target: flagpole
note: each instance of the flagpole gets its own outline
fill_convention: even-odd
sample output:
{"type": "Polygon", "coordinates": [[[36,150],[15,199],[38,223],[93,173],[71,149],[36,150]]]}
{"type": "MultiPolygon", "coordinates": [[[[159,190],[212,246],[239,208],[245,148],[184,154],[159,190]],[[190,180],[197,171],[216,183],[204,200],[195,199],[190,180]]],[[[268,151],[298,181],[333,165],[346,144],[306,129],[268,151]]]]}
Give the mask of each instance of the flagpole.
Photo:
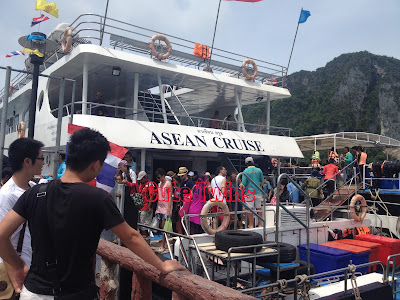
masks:
{"type": "Polygon", "coordinates": [[[213,37],[211,49],[209,58],[208,63],[208,69],[210,69],[210,65],[213,49],[215,38],[217,26],[219,15],[219,14],[221,3],[222,0],[219,0],[219,4],[217,14],[215,25],[213,37]]]}
{"type": "MultiPolygon", "coordinates": [[[[287,68],[286,73],[286,77],[288,72],[288,71],[291,60],[292,55],[296,39],[298,31],[299,25],[300,23],[298,22],[295,35],[294,40],[293,42],[291,51],[289,59],[287,68]]],[[[302,6],[301,12],[303,11],[303,7],[302,6]]]]}
{"type": "Polygon", "coordinates": [[[105,13],[103,24],[101,33],[100,42],[100,46],[102,45],[103,37],[104,36],[105,24],[107,16],[109,1],[110,0],[107,0],[106,8],[105,13]]]}

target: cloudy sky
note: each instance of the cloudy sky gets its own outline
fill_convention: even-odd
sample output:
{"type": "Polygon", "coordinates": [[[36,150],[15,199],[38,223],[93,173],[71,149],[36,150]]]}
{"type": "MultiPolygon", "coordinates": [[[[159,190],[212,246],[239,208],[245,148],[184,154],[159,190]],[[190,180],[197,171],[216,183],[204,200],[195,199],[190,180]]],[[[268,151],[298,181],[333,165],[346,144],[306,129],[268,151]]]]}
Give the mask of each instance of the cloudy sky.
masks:
{"type": "MultiPolygon", "coordinates": [[[[366,50],[375,54],[390,56],[400,59],[400,41],[399,37],[400,19],[400,0],[331,0],[327,1],[311,0],[265,0],[257,3],[249,3],[230,1],[222,1],[215,43],[216,47],[258,58],[281,65],[287,65],[301,7],[311,12],[311,16],[306,23],[300,25],[289,73],[301,70],[314,70],[325,65],[329,61],[343,53],[353,52],[366,50]]],[[[211,44],[219,0],[110,0],[108,16],[113,18],[209,45],[211,44]]],[[[17,42],[18,38],[31,32],[30,24],[32,18],[40,16],[40,12],[34,10],[36,0],[16,0],[12,1],[1,1],[2,18],[0,20],[0,66],[10,65],[16,68],[23,68],[23,57],[4,58],[6,54],[14,50],[22,50],[17,42]]],[[[88,0],[74,1],[58,0],[59,18],[50,17],[51,19],[41,24],[40,30],[47,34],[59,23],[64,22],[71,23],[79,14],[91,12],[104,15],[106,0],[88,0]]],[[[5,72],[0,70],[0,81],[5,72]]]]}

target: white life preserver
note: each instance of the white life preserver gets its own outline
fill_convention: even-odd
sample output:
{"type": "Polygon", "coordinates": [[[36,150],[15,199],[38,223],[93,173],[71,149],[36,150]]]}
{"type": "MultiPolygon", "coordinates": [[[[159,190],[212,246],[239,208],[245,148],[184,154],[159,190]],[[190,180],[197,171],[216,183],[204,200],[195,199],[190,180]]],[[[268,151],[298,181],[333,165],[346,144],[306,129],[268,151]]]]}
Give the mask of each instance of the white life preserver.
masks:
{"type": "Polygon", "coordinates": [[[71,28],[69,27],[67,27],[64,32],[63,35],[61,43],[62,50],[65,54],[69,53],[70,50],[72,45],[72,37],[73,33],[71,28]]]}
{"type": "Polygon", "coordinates": [[[162,60],[166,59],[170,56],[172,49],[172,47],[169,41],[165,36],[160,34],[155,34],[151,39],[149,43],[149,47],[153,56],[160,60],[162,60]],[[157,40],[165,42],[167,48],[167,52],[164,54],[162,54],[156,51],[154,44],[154,43],[157,40]]]}
{"type": "Polygon", "coordinates": [[[353,219],[358,222],[362,222],[364,219],[368,210],[366,201],[364,197],[358,194],[354,196],[353,196],[351,200],[349,208],[350,208],[350,214],[353,219]],[[361,214],[359,217],[356,212],[357,201],[360,201],[361,203],[361,214]]]}
{"type": "Polygon", "coordinates": [[[264,84],[268,85],[277,86],[278,86],[277,81],[275,78],[267,78],[264,82],[264,84]]]}
{"type": "Polygon", "coordinates": [[[249,58],[247,58],[247,59],[243,61],[242,66],[242,73],[245,77],[246,80],[254,80],[258,73],[258,69],[257,66],[253,60],[249,58]],[[250,64],[254,67],[253,68],[254,71],[252,75],[249,75],[246,70],[246,66],[249,64],[250,64]]]}
{"type": "Polygon", "coordinates": [[[208,234],[213,235],[217,232],[222,231],[227,229],[229,225],[230,219],[229,213],[229,209],[226,203],[217,201],[214,199],[209,200],[211,201],[207,201],[207,203],[203,206],[200,217],[201,219],[201,225],[204,231],[208,234]],[[224,217],[221,226],[220,226],[216,229],[210,228],[210,227],[207,221],[207,215],[210,210],[213,206],[217,206],[222,209],[224,213],[224,217]]]}

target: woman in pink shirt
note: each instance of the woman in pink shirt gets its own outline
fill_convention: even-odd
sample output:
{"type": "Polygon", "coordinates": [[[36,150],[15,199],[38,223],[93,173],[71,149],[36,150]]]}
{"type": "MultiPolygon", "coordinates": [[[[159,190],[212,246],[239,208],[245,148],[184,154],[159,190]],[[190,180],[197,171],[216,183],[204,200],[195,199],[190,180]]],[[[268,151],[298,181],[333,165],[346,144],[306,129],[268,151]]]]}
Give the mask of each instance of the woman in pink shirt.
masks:
{"type": "MultiPolygon", "coordinates": [[[[158,168],[155,173],[156,177],[159,181],[158,190],[158,201],[156,210],[154,215],[158,218],[160,228],[163,229],[165,224],[166,219],[171,217],[172,207],[172,185],[170,181],[166,180],[166,174],[164,169],[158,168]]],[[[165,251],[166,245],[165,235],[163,235],[162,243],[161,247],[156,252],[162,253],[165,251]]]]}

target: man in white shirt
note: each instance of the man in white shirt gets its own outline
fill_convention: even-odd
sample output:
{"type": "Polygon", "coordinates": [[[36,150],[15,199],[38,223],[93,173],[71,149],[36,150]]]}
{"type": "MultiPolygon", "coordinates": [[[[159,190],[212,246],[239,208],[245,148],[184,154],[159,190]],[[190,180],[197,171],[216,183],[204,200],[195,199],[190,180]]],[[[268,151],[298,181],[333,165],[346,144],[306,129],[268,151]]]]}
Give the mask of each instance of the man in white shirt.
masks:
{"type": "MultiPolygon", "coordinates": [[[[21,138],[14,141],[9,148],[9,160],[13,173],[12,178],[8,180],[0,190],[0,221],[12,210],[19,197],[34,184],[31,180],[34,175],[40,175],[44,164],[44,160],[43,153],[41,148],[44,146],[41,142],[27,138],[21,138]]],[[[28,227],[26,225],[21,252],[21,257],[29,267],[32,259],[31,238],[28,227]]],[[[23,225],[22,224],[12,236],[11,241],[14,249],[17,249],[18,242],[23,225]]],[[[6,268],[11,281],[15,287],[15,281],[14,270],[12,267],[5,263],[6,268]]],[[[4,262],[0,257],[0,263],[4,262]]]]}

